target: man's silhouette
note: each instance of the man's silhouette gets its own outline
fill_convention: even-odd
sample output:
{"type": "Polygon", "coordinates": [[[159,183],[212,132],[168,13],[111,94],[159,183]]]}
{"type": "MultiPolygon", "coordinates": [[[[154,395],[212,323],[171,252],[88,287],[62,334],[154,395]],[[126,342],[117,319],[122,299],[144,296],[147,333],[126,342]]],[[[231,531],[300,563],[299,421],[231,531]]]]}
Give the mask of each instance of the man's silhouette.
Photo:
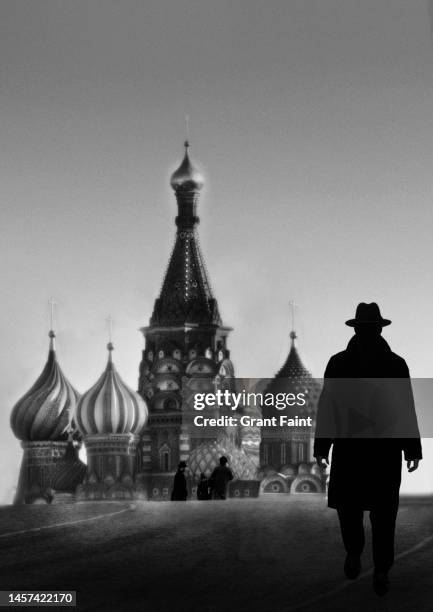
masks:
{"type": "Polygon", "coordinates": [[[331,357],[324,375],[324,386],[319,403],[314,453],[318,464],[322,467],[328,464],[328,452],[333,445],[331,470],[328,494],[328,506],[337,510],[344,544],[347,554],[344,566],[346,576],[354,580],[361,571],[360,558],[364,545],[363,511],[369,509],[372,528],[374,570],[373,585],[377,594],[384,595],[388,589],[388,573],[394,561],[394,537],[401,478],[402,450],[410,473],[416,469],[422,456],[421,445],[414,407],[408,368],[404,360],[393,352],[381,335],[383,327],[392,322],[382,318],[378,305],[361,303],[357,308],[355,318],[345,323],[354,328],[355,333],[345,350],[331,357]],[[404,423],[404,434],[401,427],[395,429],[395,423],[404,423]],[[345,382],[337,379],[352,379],[345,382]],[[397,414],[392,414],[393,406],[397,414]]]}
{"type": "Polygon", "coordinates": [[[174,478],[173,488],[171,498],[172,501],[186,501],[188,493],[186,480],[185,475],[185,470],[187,466],[185,461],[181,461],[178,466],[178,468],[174,478]]]}
{"type": "Polygon", "coordinates": [[[220,465],[214,468],[210,480],[212,495],[212,499],[222,500],[226,499],[226,496],[228,484],[233,478],[233,474],[231,470],[227,467],[228,460],[225,456],[221,456],[219,461],[220,465]]]}

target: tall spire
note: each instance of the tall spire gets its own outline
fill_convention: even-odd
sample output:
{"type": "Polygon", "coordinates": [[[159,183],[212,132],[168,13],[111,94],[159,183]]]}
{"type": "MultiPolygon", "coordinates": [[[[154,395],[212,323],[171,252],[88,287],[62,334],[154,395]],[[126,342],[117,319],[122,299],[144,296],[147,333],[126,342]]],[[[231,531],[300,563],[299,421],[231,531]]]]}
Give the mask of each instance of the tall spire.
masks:
{"type": "Polygon", "coordinates": [[[171,184],[176,196],[178,207],[178,214],[176,218],[177,232],[176,239],[164,280],[160,296],[156,301],[151,319],[151,325],[161,326],[177,324],[196,323],[222,325],[216,301],[213,297],[204,262],[200,249],[196,227],[199,221],[196,211],[199,193],[204,184],[203,176],[196,170],[189,158],[189,141],[184,141],[185,150],[184,157],[179,167],[171,176],[171,184]]]}

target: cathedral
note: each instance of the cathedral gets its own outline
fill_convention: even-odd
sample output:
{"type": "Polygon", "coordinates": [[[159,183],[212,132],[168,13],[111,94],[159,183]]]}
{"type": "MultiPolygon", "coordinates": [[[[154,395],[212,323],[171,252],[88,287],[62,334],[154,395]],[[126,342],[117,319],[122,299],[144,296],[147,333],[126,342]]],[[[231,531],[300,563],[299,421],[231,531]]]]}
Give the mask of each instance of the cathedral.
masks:
{"type": "MultiPolygon", "coordinates": [[[[50,342],[47,363],[38,379],[11,411],[11,428],[23,447],[23,457],[14,504],[58,503],[70,501],[135,499],[152,500],[169,500],[174,474],[180,461],[187,462],[190,495],[193,499],[200,474],[209,476],[223,454],[227,457],[234,476],[229,492],[232,497],[247,497],[267,493],[323,492],[324,476],[315,464],[312,454],[312,431],[301,427],[294,428],[242,426],[198,427],[194,426],[194,394],[238,389],[239,385],[228,346],[229,327],[223,324],[217,301],[212,291],[198,237],[198,212],[200,192],[204,186],[204,178],[190,161],[189,143],[185,142],[184,158],[170,181],[177,202],[176,231],[174,245],[159,294],[155,301],[149,324],[141,329],[145,341],[139,368],[138,392],[129,388],[118,373],[113,360],[113,342],[108,342],[106,368],[93,386],[81,396],[65,376],[57,360],[54,330],[49,332],[50,342]],[[78,452],[83,443],[86,449],[87,465],[80,460],[78,452]]],[[[287,360],[273,380],[266,382],[268,392],[302,392],[308,397],[301,415],[315,418],[320,387],[303,365],[295,344],[296,333],[291,331],[292,344],[287,360]]],[[[275,408],[239,406],[238,414],[275,415],[275,408]]],[[[230,407],[217,408],[205,408],[212,417],[230,414],[230,407]]]]}

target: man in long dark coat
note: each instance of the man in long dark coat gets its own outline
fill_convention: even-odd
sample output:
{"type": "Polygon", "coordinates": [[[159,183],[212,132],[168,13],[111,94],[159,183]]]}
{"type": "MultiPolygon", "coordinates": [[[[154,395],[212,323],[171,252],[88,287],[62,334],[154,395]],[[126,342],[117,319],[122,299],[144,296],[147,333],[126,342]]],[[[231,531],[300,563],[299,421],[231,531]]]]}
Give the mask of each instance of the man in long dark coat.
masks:
{"type": "Polygon", "coordinates": [[[215,467],[212,473],[210,478],[210,482],[212,493],[212,498],[218,500],[224,500],[226,499],[228,483],[233,479],[233,474],[229,467],[227,466],[228,460],[225,456],[221,456],[219,460],[219,466],[215,467]]]}
{"type": "Polygon", "coordinates": [[[328,494],[328,506],[337,510],[344,544],[347,554],[344,566],[346,576],[354,580],[361,571],[360,558],[364,545],[363,511],[369,509],[372,528],[374,569],[373,584],[376,594],[383,595],[388,591],[388,573],[394,561],[394,543],[395,525],[399,502],[399,494],[403,451],[409,472],[416,470],[422,453],[408,368],[404,360],[394,353],[381,335],[382,328],[392,322],[382,318],[377,304],[362,303],[357,306],[356,317],[345,323],[356,330],[345,350],[331,357],[324,375],[324,385],[319,403],[314,451],[317,462],[322,468],[328,465],[328,455],[332,445],[332,461],[328,494]]]}
{"type": "Polygon", "coordinates": [[[184,472],[187,466],[185,462],[181,461],[178,466],[178,468],[174,478],[174,482],[173,487],[171,498],[172,501],[186,501],[188,493],[186,480],[184,472]]]}

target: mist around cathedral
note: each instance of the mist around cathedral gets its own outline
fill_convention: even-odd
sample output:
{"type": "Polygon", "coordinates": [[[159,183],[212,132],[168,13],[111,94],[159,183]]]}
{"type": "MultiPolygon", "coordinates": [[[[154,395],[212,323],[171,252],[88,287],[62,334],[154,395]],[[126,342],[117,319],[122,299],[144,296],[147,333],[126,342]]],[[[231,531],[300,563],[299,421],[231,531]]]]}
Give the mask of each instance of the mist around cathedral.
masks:
{"type": "Polygon", "coordinates": [[[219,611],[429,611],[433,604],[433,486],[431,460],[433,380],[426,356],[430,348],[427,316],[431,303],[426,229],[431,221],[431,175],[417,167],[416,159],[427,160],[431,140],[409,111],[408,94],[419,100],[418,117],[432,113],[426,97],[433,36],[420,44],[420,23],[433,22],[433,3],[413,13],[400,0],[345,6],[336,1],[248,3],[141,2],[77,4],[49,2],[41,8],[7,0],[1,8],[0,64],[5,64],[5,216],[4,258],[8,281],[5,303],[3,434],[0,462],[5,492],[0,510],[0,607],[72,607],[80,610],[219,611]],[[417,133],[425,151],[412,151],[417,133]],[[415,64],[420,85],[411,88],[415,64]],[[397,62],[406,78],[393,74],[397,62]],[[394,180],[392,197],[384,187],[394,180]]]}

